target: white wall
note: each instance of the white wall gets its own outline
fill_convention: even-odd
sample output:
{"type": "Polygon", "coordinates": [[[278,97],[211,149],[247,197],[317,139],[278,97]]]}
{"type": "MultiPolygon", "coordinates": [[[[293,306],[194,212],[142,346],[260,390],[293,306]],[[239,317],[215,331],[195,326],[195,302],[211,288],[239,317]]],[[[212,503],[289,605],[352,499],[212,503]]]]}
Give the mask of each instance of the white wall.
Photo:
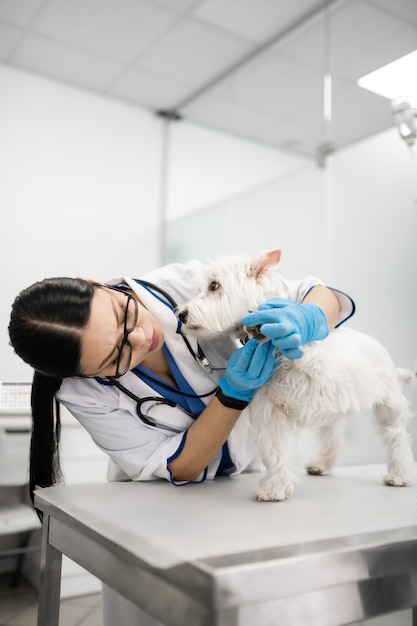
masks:
{"type": "MultiPolygon", "coordinates": [[[[32,371],[14,353],[8,342],[7,328],[11,303],[20,290],[37,280],[57,275],[84,276],[102,280],[123,274],[138,275],[160,264],[162,122],[150,112],[79,89],[0,65],[1,110],[0,123],[0,206],[2,222],[0,227],[1,281],[2,291],[0,311],[0,380],[31,379],[32,371]]],[[[69,425],[64,421],[61,450],[63,471],[67,482],[105,481],[107,458],[93,444],[88,434],[72,421],[69,425]]],[[[62,592],[63,596],[100,591],[100,583],[69,560],[65,560],[62,592]]],[[[39,574],[38,557],[26,559],[25,572],[35,585],[39,574]]]]}
{"type": "Polygon", "coordinates": [[[36,280],[58,275],[85,276],[101,280],[124,274],[137,275],[159,264],[162,122],[150,112],[79,89],[0,65],[1,106],[0,127],[0,202],[2,222],[0,230],[1,278],[2,292],[0,312],[0,380],[31,379],[31,370],[16,357],[8,343],[7,328],[11,304],[18,292],[36,280]]]}

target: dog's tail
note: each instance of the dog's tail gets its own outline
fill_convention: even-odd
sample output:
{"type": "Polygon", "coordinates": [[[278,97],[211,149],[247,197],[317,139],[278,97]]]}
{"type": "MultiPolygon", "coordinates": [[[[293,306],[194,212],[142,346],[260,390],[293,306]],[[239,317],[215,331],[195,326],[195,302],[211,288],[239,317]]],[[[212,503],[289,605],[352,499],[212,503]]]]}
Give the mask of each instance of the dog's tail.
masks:
{"type": "Polygon", "coordinates": [[[408,385],[416,385],[417,381],[417,373],[409,369],[405,368],[397,368],[397,375],[399,380],[404,383],[408,385]]]}

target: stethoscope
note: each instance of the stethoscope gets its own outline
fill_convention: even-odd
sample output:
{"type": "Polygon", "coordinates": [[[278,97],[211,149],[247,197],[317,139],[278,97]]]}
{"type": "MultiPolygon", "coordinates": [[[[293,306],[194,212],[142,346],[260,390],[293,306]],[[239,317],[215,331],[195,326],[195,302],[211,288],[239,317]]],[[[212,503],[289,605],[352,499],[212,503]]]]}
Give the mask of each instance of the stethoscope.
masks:
{"type": "MultiPolygon", "coordinates": [[[[187,337],[181,331],[180,334],[188,350],[196,362],[202,368],[205,373],[210,374],[215,370],[224,369],[226,368],[214,368],[204,353],[200,345],[197,342],[197,352],[194,351],[187,337]]],[[[171,306],[174,312],[177,308],[177,304],[170,294],[164,290],[162,288],[147,281],[142,280],[138,280],[138,283],[146,287],[152,291],[155,291],[162,295],[171,306]]]]}
{"type": "MultiPolygon", "coordinates": [[[[161,405],[166,405],[180,410],[190,417],[195,420],[196,416],[174,401],[169,399],[158,396],[152,396],[140,398],[121,384],[119,380],[108,377],[107,379],[111,385],[115,386],[123,393],[136,402],[136,411],[137,415],[142,422],[147,425],[176,433],[180,433],[184,432],[185,428],[177,428],[161,421],[153,418],[145,414],[142,408],[145,404],[150,404],[149,410],[161,405]]],[[[194,398],[203,398],[214,394],[218,387],[205,394],[200,395],[183,392],[163,383],[158,380],[158,385],[164,387],[172,392],[178,393],[178,395],[194,398]]],[[[141,375],[145,377],[142,371],[141,375]]]]}
{"type": "MultiPolygon", "coordinates": [[[[172,408],[180,409],[190,417],[195,420],[197,417],[173,400],[159,396],[152,396],[141,398],[137,396],[131,391],[121,384],[119,379],[112,377],[107,377],[98,381],[102,384],[108,384],[114,386],[130,398],[136,403],[136,412],[141,422],[149,426],[158,428],[175,433],[182,433],[186,428],[177,428],[158,420],[145,414],[143,408],[145,404],[150,404],[150,409],[162,405],[166,405],[172,408]]],[[[188,350],[195,361],[207,375],[216,370],[224,370],[224,367],[213,367],[198,343],[197,346],[197,352],[195,352],[186,336],[180,330],[180,334],[188,350]]],[[[174,387],[142,371],[140,376],[175,394],[184,397],[201,399],[212,395],[217,391],[217,386],[209,392],[200,395],[188,393],[174,387]]],[[[157,285],[143,280],[136,281],[150,290],[159,293],[171,306],[174,313],[177,307],[177,304],[170,294],[157,285]]]]}

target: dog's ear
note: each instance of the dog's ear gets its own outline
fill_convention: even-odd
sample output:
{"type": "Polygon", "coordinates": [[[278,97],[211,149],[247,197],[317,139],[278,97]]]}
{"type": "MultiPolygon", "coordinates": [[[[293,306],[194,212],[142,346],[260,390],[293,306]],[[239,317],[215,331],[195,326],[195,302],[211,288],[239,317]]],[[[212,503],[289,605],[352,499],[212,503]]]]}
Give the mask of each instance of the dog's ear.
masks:
{"type": "Polygon", "coordinates": [[[252,278],[258,279],[261,275],[271,267],[278,264],[281,258],[282,251],[281,249],[277,249],[264,254],[254,262],[250,264],[248,272],[248,276],[252,278]]]}

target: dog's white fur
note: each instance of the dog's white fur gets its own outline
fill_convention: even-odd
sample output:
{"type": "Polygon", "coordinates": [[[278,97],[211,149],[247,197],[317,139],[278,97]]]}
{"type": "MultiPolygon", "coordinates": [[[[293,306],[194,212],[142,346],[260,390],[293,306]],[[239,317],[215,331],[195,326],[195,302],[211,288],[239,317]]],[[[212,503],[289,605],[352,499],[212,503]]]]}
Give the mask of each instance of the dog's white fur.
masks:
{"type": "MultiPolygon", "coordinates": [[[[282,356],[280,365],[270,382],[258,390],[249,406],[250,418],[255,431],[260,452],[266,471],[254,495],[258,501],[283,501],[293,492],[296,479],[295,456],[296,430],[300,427],[311,427],[319,432],[319,453],[317,459],[306,467],[309,474],[324,475],[330,473],[335,463],[338,449],[337,420],[341,414],[362,410],[373,409],[388,451],[388,472],[384,479],[386,485],[403,486],[413,483],[415,467],[406,425],[410,413],[407,401],[402,392],[398,378],[409,379],[415,375],[408,370],[397,370],[384,347],[369,336],[347,328],[332,330],[325,340],[312,342],[306,345],[303,357],[296,360],[289,360],[282,356]]],[[[250,311],[255,311],[261,303],[273,297],[282,297],[281,280],[277,269],[282,251],[277,250],[251,258],[231,257],[205,267],[201,278],[201,293],[177,310],[186,333],[202,337],[212,337],[221,334],[241,331],[240,319],[250,311]]]]}

